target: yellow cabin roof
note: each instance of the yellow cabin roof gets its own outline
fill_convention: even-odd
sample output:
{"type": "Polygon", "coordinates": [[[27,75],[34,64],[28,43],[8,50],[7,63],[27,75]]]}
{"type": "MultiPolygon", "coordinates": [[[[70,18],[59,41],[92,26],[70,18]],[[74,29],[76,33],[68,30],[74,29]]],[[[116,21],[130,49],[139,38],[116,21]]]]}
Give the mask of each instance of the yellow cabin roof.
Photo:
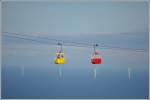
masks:
{"type": "Polygon", "coordinates": [[[59,52],[55,54],[65,54],[63,52],[59,53],[59,52]]]}

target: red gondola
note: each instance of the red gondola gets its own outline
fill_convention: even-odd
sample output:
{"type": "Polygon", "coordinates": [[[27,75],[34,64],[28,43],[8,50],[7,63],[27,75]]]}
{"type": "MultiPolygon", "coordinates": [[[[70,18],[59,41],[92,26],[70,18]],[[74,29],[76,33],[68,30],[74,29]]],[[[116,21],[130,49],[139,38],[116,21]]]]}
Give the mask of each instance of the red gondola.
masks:
{"type": "Polygon", "coordinates": [[[102,63],[102,59],[99,57],[99,53],[101,52],[95,51],[95,46],[99,46],[97,45],[98,44],[94,45],[94,53],[91,59],[91,63],[94,64],[101,64],[102,63]]]}
{"type": "Polygon", "coordinates": [[[94,57],[96,56],[92,57],[91,62],[93,64],[101,64],[102,60],[100,57],[94,57]]]}

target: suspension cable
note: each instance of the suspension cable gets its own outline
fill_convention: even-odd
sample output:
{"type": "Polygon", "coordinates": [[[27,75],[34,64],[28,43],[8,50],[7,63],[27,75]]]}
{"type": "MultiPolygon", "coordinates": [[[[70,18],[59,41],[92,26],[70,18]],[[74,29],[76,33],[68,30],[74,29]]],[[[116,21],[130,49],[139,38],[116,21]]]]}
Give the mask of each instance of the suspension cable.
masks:
{"type": "Polygon", "coordinates": [[[81,47],[85,47],[89,48],[94,47],[94,51],[95,51],[95,47],[99,47],[105,49],[111,49],[124,50],[128,50],[138,52],[144,52],[148,50],[142,49],[136,49],[126,48],[111,46],[106,45],[94,44],[91,43],[90,45],[90,43],[76,42],[69,41],[56,39],[52,38],[37,36],[33,35],[21,34],[17,33],[3,32],[3,34],[1,35],[12,38],[16,38],[26,40],[32,41],[36,42],[49,44],[54,45],[58,45],[58,43],[61,43],[62,45],[62,42],[64,46],[68,46],[81,47]]]}

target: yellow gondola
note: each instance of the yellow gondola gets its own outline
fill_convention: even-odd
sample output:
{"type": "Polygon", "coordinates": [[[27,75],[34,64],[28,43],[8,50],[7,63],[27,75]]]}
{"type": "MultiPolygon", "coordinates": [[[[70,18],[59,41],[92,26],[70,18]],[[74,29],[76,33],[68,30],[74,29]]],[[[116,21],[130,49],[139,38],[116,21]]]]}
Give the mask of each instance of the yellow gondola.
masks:
{"type": "Polygon", "coordinates": [[[64,64],[65,62],[64,53],[63,52],[60,52],[56,53],[56,58],[54,59],[54,63],[57,64],[64,64]]]}

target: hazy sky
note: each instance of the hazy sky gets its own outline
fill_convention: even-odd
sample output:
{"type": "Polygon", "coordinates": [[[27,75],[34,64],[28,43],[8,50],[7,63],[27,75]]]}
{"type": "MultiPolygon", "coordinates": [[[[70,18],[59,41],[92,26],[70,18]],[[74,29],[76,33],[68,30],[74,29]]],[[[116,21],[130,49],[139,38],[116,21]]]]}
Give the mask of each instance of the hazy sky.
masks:
{"type": "Polygon", "coordinates": [[[2,7],[3,27],[3,31],[12,32],[22,32],[20,33],[29,32],[34,33],[34,32],[38,33],[42,32],[43,33],[57,34],[68,35],[70,34],[73,35],[73,33],[78,34],[92,34],[121,33],[129,33],[144,32],[148,32],[148,3],[146,2],[101,2],[97,3],[95,2],[91,3],[81,2],[70,3],[64,2],[65,3],[53,2],[3,2],[2,7]]]}

